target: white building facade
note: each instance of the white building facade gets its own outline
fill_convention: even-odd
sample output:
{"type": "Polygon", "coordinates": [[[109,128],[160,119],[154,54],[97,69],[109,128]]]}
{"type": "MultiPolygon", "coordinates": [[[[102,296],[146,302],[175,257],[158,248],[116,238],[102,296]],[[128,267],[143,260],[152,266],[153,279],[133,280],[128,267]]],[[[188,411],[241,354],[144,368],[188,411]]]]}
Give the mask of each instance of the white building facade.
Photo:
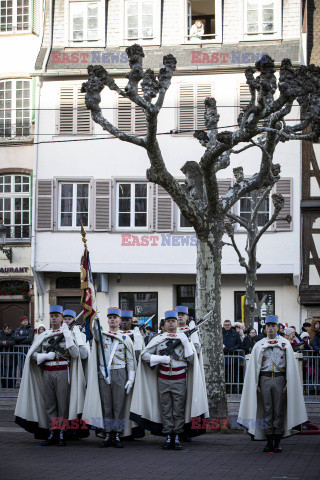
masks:
{"type": "MultiPolygon", "coordinates": [[[[204,149],[192,135],[194,130],[204,128],[203,101],[209,95],[217,99],[221,129],[235,129],[240,110],[249,99],[243,70],[267,53],[280,65],[282,58],[289,57],[295,66],[304,61],[301,37],[301,7],[299,1],[222,1],[148,0],[144,1],[110,0],[106,2],[58,0],[46,4],[43,41],[35,64],[35,74],[38,78],[36,136],[38,144],[34,162],[34,227],[32,264],[38,285],[36,319],[48,321],[49,303],[57,303],[80,310],[79,267],[82,250],[80,222],[85,226],[97,290],[97,302],[103,318],[109,305],[131,310],[142,321],[155,313],[154,327],[165,311],[178,304],[188,304],[193,312],[196,265],[196,237],[166,192],[146,180],[146,171],[149,166],[146,151],[112,138],[92,122],[80,89],[86,78],[88,64],[102,64],[121,86],[129,65],[125,47],[136,42],[144,46],[144,67],[159,70],[164,54],[171,53],[177,58],[177,69],[159,117],[159,143],[169,171],[183,182],[184,177],[180,170],[186,161],[200,159],[204,149]],[[203,23],[199,33],[193,26],[198,19],[203,23]]],[[[277,313],[284,322],[300,326],[300,310],[297,300],[300,271],[300,238],[301,146],[298,141],[277,146],[274,163],[281,163],[281,179],[273,190],[286,198],[283,215],[292,214],[292,223],[278,221],[259,241],[258,259],[261,264],[257,285],[259,314],[277,313]]],[[[241,298],[244,293],[245,275],[233,250],[225,245],[223,252],[222,275],[222,319],[241,320],[241,298]]],[[[106,88],[102,93],[102,106],[105,116],[122,130],[142,135],[145,131],[145,120],[142,112],[106,88]]],[[[260,152],[251,149],[233,158],[229,168],[220,171],[219,188],[223,194],[233,182],[233,168],[242,165],[246,176],[258,171],[260,152]]],[[[272,214],[272,201],[264,203],[261,209],[261,223],[272,214]]],[[[235,239],[244,252],[247,235],[239,227],[235,239]]],[[[233,210],[244,215],[248,212],[248,202],[244,200],[233,210]]],[[[299,118],[298,108],[294,107],[289,119],[299,118]]]]}
{"type": "Polygon", "coordinates": [[[11,1],[1,2],[0,31],[1,58],[0,73],[0,220],[6,227],[7,239],[5,249],[9,254],[11,248],[11,260],[0,250],[0,329],[6,322],[14,328],[20,325],[19,318],[26,314],[32,323],[34,318],[34,295],[36,291],[31,266],[32,180],[34,156],[34,141],[35,115],[34,102],[36,90],[36,80],[32,75],[36,59],[41,43],[41,0],[29,0],[11,1]]]}

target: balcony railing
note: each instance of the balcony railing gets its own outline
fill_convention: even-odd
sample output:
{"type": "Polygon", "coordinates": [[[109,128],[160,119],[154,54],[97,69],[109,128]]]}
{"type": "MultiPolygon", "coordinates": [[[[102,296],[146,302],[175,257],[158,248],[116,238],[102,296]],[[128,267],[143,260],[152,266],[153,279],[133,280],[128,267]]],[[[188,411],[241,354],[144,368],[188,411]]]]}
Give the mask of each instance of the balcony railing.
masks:
{"type": "Polygon", "coordinates": [[[20,243],[26,242],[30,242],[31,238],[31,225],[5,225],[7,228],[7,243],[22,242],[20,243]]]}
{"type": "Polygon", "coordinates": [[[25,140],[29,140],[33,137],[31,136],[32,130],[32,125],[27,122],[21,122],[14,124],[12,124],[9,122],[4,123],[3,121],[0,121],[0,141],[8,141],[17,140],[21,141],[25,140]]]}

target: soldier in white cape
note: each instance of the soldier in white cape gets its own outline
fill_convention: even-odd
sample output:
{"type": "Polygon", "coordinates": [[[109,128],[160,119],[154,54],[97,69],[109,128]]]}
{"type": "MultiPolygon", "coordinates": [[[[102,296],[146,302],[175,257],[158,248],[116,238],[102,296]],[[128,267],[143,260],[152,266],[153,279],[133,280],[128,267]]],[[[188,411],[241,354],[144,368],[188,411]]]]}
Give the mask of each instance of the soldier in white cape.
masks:
{"type": "MultiPolygon", "coordinates": [[[[269,452],[281,452],[280,441],[281,437],[286,437],[298,432],[293,428],[307,421],[307,415],[299,373],[293,350],[289,341],[278,335],[270,335],[256,343],[251,353],[245,376],[238,418],[238,423],[245,428],[254,440],[263,440],[267,438],[268,442],[264,451],[269,452]],[[273,395],[273,401],[269,400],[273,395]]],[[[277,332],[278,316],[266,316],[266,327],[274,325],[277,332]]]]}
{"type": "MultiPolygon", "coordinates": [[[[43,378],[44,371],[40,367],[35,358],[38,354],[36,353],[42,346],[47,344],[49,339],[54,337],[62,333],[61,329],[55,330],[49,329],[37,336],[30,348],[24,364],[23,374],[15,411],[15,422],[27,431],[33,433],[36,438],[48,439],[49,432],[53,426],[46,411],[46,403],[45,388],[43,378]]],[[[79,355],[75,359],[71,356],[68,368],[69,390],[69,399],[68,418],[63,420],[62,426],[58,422],[54,427],[58,432],[60,428],[66,430],[78,427],[83,407],[85,391],[85,379],[79,355]]],[[[75,346],[77,350],[79,349],[74,339],[75,346]]],[[[45,362],[46,364],[55,362],[45,362]]]]}
{"type": "MultiPolygon", "coordinates": [[[[153,337],[141,354],[139,361],[131,404],[131,409],[130,418],[141,426],[155,435],[163,435],[163,420],[161,415],[160,394],[159,396],[158,381],[159,370],[165,368],[168,374],[169,369],[160,363],[153,370],[150,366],[143,358],[149,357],[148,353],[152,352],[157,347],[164,342],[175,339],[172,334],[166,332],[153,337]]],[[[200,363],[193,344],[189,342],[193,352],[193,362],[188,363],[186,378],[186,394],[184,414],[185,427],[191,423],[193,418],[207,418],[209,415],[206,388],[204,380],[203,367],[200,363]]],[[[190,430],[192,435],[198,435],[200,431],[190,430]]],[[[177,319],[177,313],[170,311],[165,314],[176,314],[177,319]]]]}
{"type": "MultiPolygon", "coordinates": [[[[107,446],[112,445],[116,446],[115,441],[111,434],[116,430],[118,436],[121,432],[121,437],[127,437],[132,435],[132,424],[129,420],[130,407],[132,394],[131,386],[133,385],[134,377],[136,366],[134,348],[131,339],[120,330],[115,331],[101,330],[107,366],[108,376],[106,379],[104,371],[103,360],[101,352],[101,345],[97,335],[97,325],[93,324],[93,331],[94,337],[92,341],[92,348],[88,366],[88,380],[83,412],[83,418],[88,425],[97,430],[105,430],[109,440],[104,440],[99,446],[107,446]],[[105,387],[104,390],[108,390],[104,394],[108,396],[108,401],[111,401],[108,385],[108,378],[111,380],[111,390],[117,389],[116,381],[112,378],[117,372],[125,374],[123,390],[117,399],[113,400],[118,402],[117,409],[123,413],[123,417],[119,419],[119,426],[114,418],[114,425],[110,425],[111,419],[104,417],[103,408],[103,402],[107,400],[101,397],[101,387],[105,387]],[[112,352],[113,346],[112,341],[115,341],[116,347],[116,351],[112,352]],[[126,360],[130,356],[130,364],[126,360]],[[120,358],[124,353],[126,358],[120,358]],[[116,354],[120,351],[121,355],[116,354]],[[106,381],[106,385],[102,384],[106,381]]],[[[114,315],[118,317],[120,322],[120,310],[115,308],[108,308],[108,319],[114,315]]],[[[117,445],[121,446],[120,437],[117,437],[117,445]]]]}

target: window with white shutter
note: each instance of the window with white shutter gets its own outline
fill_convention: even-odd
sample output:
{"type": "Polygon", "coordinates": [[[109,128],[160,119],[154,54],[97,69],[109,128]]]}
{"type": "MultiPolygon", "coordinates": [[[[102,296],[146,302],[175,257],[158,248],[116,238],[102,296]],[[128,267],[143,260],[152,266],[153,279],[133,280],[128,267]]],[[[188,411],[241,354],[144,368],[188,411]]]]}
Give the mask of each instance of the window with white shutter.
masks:
{"type": "Polygon", "coordinates": [[[110,198],[111,184],[110,180],[95,180],[95,224],[94,229],[97,231],[108,231],[111,229],[110,220],[111,217],[110,212],[110,198]]]}
{"type": "Polygon", "coordinates": [[[243,3],[243,40],[266,40],[281,37],[282,9],[282,0],[245,0],[243,3]]]}
{"type": "Polygon", "coordinates": [[[31,134],[31,114],[32,86],[30,80],[20,79],[13,79],[11,80],[5,80],[0,82],[0,139],[6,141],[30,138],[31,134]]]}
{"type": "Polygon", "coordinates": [[[40,33],[40,29],[41,13],[41,9],[40,0],[33,0],[33,10],[32,15],[33,13],[32,24],[32,29],[34,34],[39,35],[40,33]]]}
{"type": "Polygon", "coordinates": [[[160,44],[161,12],[161,0],[124,0],[124,24],[123,28],[124,34],[124,40],[125,44],[132,44],[136,42],[143,45],[151,45],[160,44]]]}
{"type": "Polygon", "coordinates": [[[0,219],[7,228],[7,241],[16,241],[30,239],[31,235],[31,187],[30,176],[21,174],[15,175],[0,175],[0,219]]]}
{"type": "Polygon", "coordinates": [[[52,230],[53,226],[53,214],[52,210],[53,206],[53,181],[49,179],[47,180],[38,180],[37,184],[36,211],[37,230],[52,230]]]}
{"type": "MultiPolygon", "coordinates": [[[[252,197],[251,192],[247,192],[237,203],[237,209],[238,207],[237,215],[244,219],[246,221],[250,221],[253,208],[252,207],[252,197]]],[[[260,228],[264,226],[268,222],[271,215],[270,208],[271,210],[270,200],[270,196],[267,196],[263,201],[259,207],[257,221],[258,219],[258,227],[260,228]]],[[[258,198],[257,196],[257,201],[259,201],[261,197],[262,191],[259,191],[258,198]]],[[[237,229],[243,230],[243,227],[237,223],[237,229]]]]}
{"type": "Polygon", "coordinates": [[[31,22],[32,7],[31,0],[1,0],[0,28],[0,34],[3,33],[25,33],[31,30],[32,20],[31,22]]]}
{"type": "MultiPolygon", "coordinates": [[[[275,185],[274,189],[276,194],[281,194],[284,199],[284,205],[278,217],[285,218],[289,215],[293,216],[292,215],[292,184],[293,178],[281,178],[275,185]]],[[[292,220],[289,224],[286,220],[279,220],[275,222],[275,229],[278,231],[292,231],[292,220]]]]}
{"type": "Polygon", "coordinates": [[[63,135],[70,135],[77,134],[88,135],[92,133],[92,123],[90,110],[88,110],[85,104],[85,93],[80,93],[81,85],[65,85],[60,87],[59,98],[59,113],[57,129],[58,129],[58,134],[63,135]]]}
{"type": "Polygon", "coordinates": [[[173,201],[171,197],[164,188],[158,185],[154,185],[154,204],[153,209],[154,217],[153,222],[154,226],[154,230],[158,232],[171,232],[173,229],[173,201]]]}
{"type": "Polygon", "coordinates": [[[89,198],[90,186],[88,182],[72,182],[68,181],[64,182],[60,181],[59,186],[58,213],[58,223],[59,229],[80,229],[82,223],[84,227],[89,227],[89,198]]]}
{"type": "Polygon", "coordinates": [[[148,230],[148,182],[117,182],[116,201],[117,206],[116,213],[116,226],[117,230],[148,230]]]}
{"type": "Polygon", "coordinates": [[[69,0],[69,41],[71,45],[86,46],[105,46],[105,31],[106,21],[105,23],[107,3],[101,0],[88,2],[83,0],[69,0]]]}
{"type": "MultiPolygon", "coordinates": [[[[145,135],[147,131],[147,124],[145,115],[144,110],[140,107],[134,104],[130,99],[119,96],[118,99],[118,116],[117,121],[119,130],[120,130],[126,133],[131,133],[139,135],[145,135]]],[[[142,91],[140,85],[137,92],[142,96],[142,91]]]]}
{"type": "Polygon", "coordinates": [[[222,26],[222,0],[185,0],[185,41],[192,43],[204,43],[221,42],[222,26]]]}
{"type": "Polygon", "coordinates": [[[184,82],[179,85],[178,110],[178,133],[192,135],[195,130],[205,129],[205,122],[204,118],[205,108],[204,102],[207,97],[213,97],[213,85],[208,82],[204,82],[192,83],[184,82]]]}

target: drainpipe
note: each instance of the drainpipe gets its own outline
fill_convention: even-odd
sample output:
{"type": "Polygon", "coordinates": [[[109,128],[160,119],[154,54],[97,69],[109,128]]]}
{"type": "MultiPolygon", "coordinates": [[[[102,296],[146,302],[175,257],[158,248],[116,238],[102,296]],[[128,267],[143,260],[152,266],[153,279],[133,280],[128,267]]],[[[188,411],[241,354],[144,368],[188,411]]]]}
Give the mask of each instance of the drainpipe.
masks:
{"type": "Polygon", "coordinates": [[[50,0],[49,3],[49,11],[50,15],[49,20],[49,43],[48,47],[43,63],[43,72],[47,72],[47,66],[52,49],[53,42],[54,22],[54,18],[55,0],[50,0]]]}
{"type": "Polygon", "coordinates": [[[34,162],[34,166],[32,184],[33,199],[32,203],[31,244],[31,268],[37,288],[37,300],[35,297],[35,304],[38,300],[38,309],[35,305],[35,310],[36,322],[42,322],[44,317],[44,295],[43,282],[40,281],[36,270],[36,242],[37,244],[36,228],[35,224],[36,220],[36,202],[34,197],[36,189],[38,174],[39,143],[39,134],[40,112],[40,84],[39,77],[37,77],[37,85],[38,95],[36,95],[36,104],[35,127],[35,135],[34,162]]]}

